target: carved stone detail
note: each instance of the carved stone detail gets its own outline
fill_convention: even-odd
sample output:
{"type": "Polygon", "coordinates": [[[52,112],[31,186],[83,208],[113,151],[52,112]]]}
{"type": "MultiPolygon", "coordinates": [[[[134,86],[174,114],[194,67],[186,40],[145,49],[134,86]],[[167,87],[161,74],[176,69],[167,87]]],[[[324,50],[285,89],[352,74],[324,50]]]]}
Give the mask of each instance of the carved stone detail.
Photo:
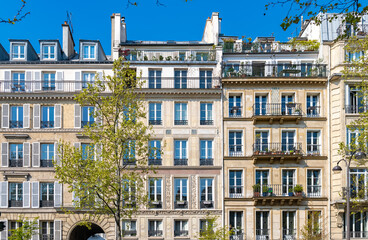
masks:
{"type": "Polygon", "coordinates": [[[197,206],[197,185],[196,180],[197,180],[195,175],[193,175],[191,176],[190,187],[190,191],[191,197],[190,195],[191,203],[191,209],[198,209],[197,206]]]}
{"type": "Polygon", "coordinates": [[[165,187],[165,197],[166,201],[165,206],[166,209],[171,209],[171,188],[172,190],[171,183],[171,178],[170,176],[166,176],[165,179],[166,180],[165,187]]]}

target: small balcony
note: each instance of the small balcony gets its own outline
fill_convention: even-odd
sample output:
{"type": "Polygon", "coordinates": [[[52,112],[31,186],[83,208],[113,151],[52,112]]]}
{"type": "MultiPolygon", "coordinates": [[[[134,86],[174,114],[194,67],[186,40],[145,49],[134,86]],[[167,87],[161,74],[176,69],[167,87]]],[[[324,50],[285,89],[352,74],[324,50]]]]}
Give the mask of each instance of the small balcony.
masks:
{"type": "Polygon", "coordinates": [[[306,155],[309,156],[319,156],[323,155],[321,153],[321,145],[317,144],[307,144],[307,151],[306,155]]]}
{"type": "Polygon", "coordinates": [[[188,125],[188,120],[174,120],[174,125],[188,125]]]}
{"type": "Polygon", "coordinates": [[[278,159],[280,163],[284,163],[286,161],[294,162],[298,164],[303,156],[302,147],[302,143],[292,143],[288,144],[282,143],[254,143],[253,146],[253,154],[252,156],[254,163],[265,162],[272,164],[278,159]]]}
{"type": "Polygon", "coordinates": [[[93,121],[81,121],[81,127],[83,128],[87,126],[90,127],[96,122],[93,121]]]}
{"type": "Polygon", "coordinates": [[[40,234],[40,240],[54,240],[54,235],[52,234],[40,234]]]}
{"type": "Polygon", "coordinates": [[[188,164],[188,159],[186,158],[175,158],[174,161],[174,165],[177,166],[187,166],[188,164]]]}
{"type": "Polygon", "coordinates": [[[162,120],[149,120],[149,125],[162,125],[162,120]]]}
{"type": "Polygon", "coordinates": [[[176,200],[178,201],[174,201],[174,208],[177,209],[187,209],[188,207],[188,201],[184,200],[176,200]]]}
{"type": "Polygon", "coordinates": [[[229,240],[245,240],[244,233],[241,232],[241,229],[240,232],[232,233],[234,234],[230,235],[229,240]]]}
{"type": "Polygon", "coordinates": [[[22,82],[21,80],[19,84],[16,80],[14,83],[14,80],[11,84],[11,91],[14,92],[25,92],[25,82],[23,79],[22,82]]]}
{"type": "Polygon", "coordinates": [[[297,233],[296,229],[283,229],[283,240],[296,240],[296,231],[297,233]]]}
{"type": "Polygon", "coordinates": [[[41,128],[54,128],[54,121],[41,121],[41,128]]]}
{"type": "MultiPolygon", "coordinates": [[[[368,237],[368,231],[350,231],[350,238],[357,239],[367,239],[368,237]]],[[[346,233],[344,229],[343,235],[343,239],[346,239],[346,233]]]]}
{"type": "Polygon", "coordinates": [[[312,185],[314,186],[308,185],[307,187],[307,191],[306,196],[310,198],[317,198],[322,197],[322,186],[318,185],[312,185]]]}
{"type": "Polygon", "coordinates": [[[348,114],[359,114],[364,113],[368,111],[368,105],[346,105],[345,108],[345,113],[348,114]]]}
{"type": "Polygon", "coordinates": [[[302,117],[303,113],[301,109],[301,103],[296,103],[291,102],[289,103],[262,103],[253,105],[253,116],[252,118],[255,125],[258,122],[263,122],[267,121],[270,124],[274,123],[275,121],[281,124],[286,121],[290,122],[294,122],[298,124],[302,117]]]}
{"type": "Polygon", "coordinates": [[[23,207],[23,201],[21,200],[9,200],[9,207],[23,207]]]}
{"type": "Polygon", "coordinates": [[[41,200],[40,203],[40,207],[54,207],[54,200],[41,200]]]}
{"type": "Polygon", "coordinates": [[[42,90],[45,91],[55,91],[55,86],[42,86],[42,90]]]}
{"type": "Polygon", "coordinates": [[[148,237],[161,237],[163,235],[163,231],[161,230],[149,230],[148,233],[148,237]]]}
{"type": "Polygon", "coordinates": [[[200,125],[213,125],[214,123],[214,121],[212,120],[200,120],[200,125]]]}
{"type": "Polygon", "coordinates": [[[213,166],[213,158],[201,158],[200,161],[200,166],[213,166]]]}
{"type": "Polygon", "coordinates": [[[321,117],[321,107],[319,106],[309,106],[308,108],[307,106],[306,113],[305,117],[315,118],[317,117],[321,117]]]}
{"type": "Polygon", "coordinates": [[[241,118],[242,116],[242,107],[240,106],[233,106],[229,111],[229,118],[241,118]]]}
{"type": "Polygon", "coordinates": [[[162,159],[154,158],[156,159],[148,159],[148,165],[152,166],[150,165],[156,165],[161,166],[162,164],[162,159]]]}
{"type": "MultiPolygon", "coordinates": [[[[119,55],[124,56],[125,60],[132,62],[148,61],[153,62],[169,62],[176,63],[181,62],[185,63],[192,62],[203,62],[216,61],[216,50],[183,50],[179,51],[171,50],[139,50],[123,49],[119,49],[119,55]]],[[[141,41],[139,41],[139,44],[146,44],[141,41]]],[[[168,44],[167,42],[163,42],[160,44],[168,44]]],[[[157,44],[158,42],[153,43],[157,44]]]]}
{"type": "Polygon", "coordinates": [[[23,128],[23,121],[16,121],[10,120],[10,126],[8,127],[13,128],[23,128]]]}
{"type": "Polygon", "coordinates": [[[41,159],[40,162],[40,166],[43,167],[54,167],[53,162],[53,160],[47,159],[41,159]]]}
{"type": "Polygon", "coordinates": [[[205,209],[210,209],[214,208],[214,203],[213,201],[209,201],[201,200],[200,203],[200,208],[205,209]]]}
{"type": "Polygon", "coordinates": [[[283,205],[299,205],[304,197],[302,190],[303,190],[302,185],[298,184],[297,185],[275,184],[270,184],[266,185],[253,185],[253,198],[255,205],[272,205],[276,204],[283,205]]]}
{"type": "Polygon", "coordinates": [[[23,160],[22,158],[14,159],[10,158],[9,161],[9,167],[23,167],[23,160]]]}
{"type": "Polygon", "coordinates": [[[256,229],[256,240],[269,240],[270,238],[270,229],[256,229]]]}
{"type": "Polygon", "coordinates": [[[232,157],[240,157],[244,156],[243,149],[243,145],[229,145],[229,156],[232,157]]]}
{"type": "Polygon", "coordinates": [[[174,237],[184,237],[188,236],[188,230],[174,230],[174,237]]]}
{"type": "MultiPolygon", "coordinates": [[[[350,191],[350,198],[355,200],[357,202],[368,202],[368,188],[367,186],[363,186],[356,183],[351,183],[352,185],[350,191]]],[[[342,196],[345,200],[346,196],[346,187],[343,187],[342,190],[342,196]]]]}
{"type": "Polygon", "coordinates": [[[149,208],[157,209],[161,209],[162,207],[162,201],[158,201],[157,199],[157,201],[153,200],[150,200],[149,203],[149,208]]]}
{"type": "Polygon", "coordinates": [[[123,235],[122,233],[123,237],[132,237],[137,236],[137,231],[135,230],[123,230],[123,235]]]}
{"type": "Polygon", "coordinates": [[[241,186],[230,186],[229,189],[229,197],[232,198],[242,198],[244,197],[243,192],[243,187],[241,186]]]}

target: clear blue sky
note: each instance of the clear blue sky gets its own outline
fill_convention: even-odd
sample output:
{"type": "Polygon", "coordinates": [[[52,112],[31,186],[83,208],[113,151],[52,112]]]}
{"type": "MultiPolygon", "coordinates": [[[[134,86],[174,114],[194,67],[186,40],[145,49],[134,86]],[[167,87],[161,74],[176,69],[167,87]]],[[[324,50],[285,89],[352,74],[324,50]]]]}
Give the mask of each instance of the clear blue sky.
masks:
{"type": "MultiPolygon", "coordinates": [[[[22,21],[14,25],[6,24],[0,24],[0,43],[9,51],[9,44],[8,39],[29,39],[38,53],[39,47],[38,39],[57,39],[62,40],[62,32],[61,25],[66,19],[66,11],[71,12],[74,31],[74,39],[77,43],[81,39],[100,40],[106,53],[110,56],[110,40],[111,30],[110,17],[112,13],[119,12],[126,17],[128,40],[201,40],[206,19],[211,16],[211,12],[219,12],[222,19],[222,33],[229,35],[252,37],[253,39],[257,36],[269,36],[273,33],[277,40],[286,42],[291,35],[296,35],[296,28],[300,29],[300,25],[294,27],[285,33],[279,26],[285,14],[286,9],[280,8],[274,8],[264,16],[264,6],[269,0],[250,1],[246,0],[193,0],[186,2],[182,0],[159,0],[166,6],[157,6],[155,0],[138,0],[138,7],[133,6],[127,7],[127,0],[65,0],[61,1],[51,0],[27,0],[26,10],[32,13],[22,21]]],[[[13,16],[21,0],[4,0],[0,9],[0,16],[4,18],[13,16]]]]}

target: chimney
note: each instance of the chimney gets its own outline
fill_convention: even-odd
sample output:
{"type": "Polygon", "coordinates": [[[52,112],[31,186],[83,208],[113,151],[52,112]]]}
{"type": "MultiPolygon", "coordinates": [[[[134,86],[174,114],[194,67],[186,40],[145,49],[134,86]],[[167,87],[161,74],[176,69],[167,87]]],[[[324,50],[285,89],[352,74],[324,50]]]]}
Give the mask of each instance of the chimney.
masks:
{"type": "Polygon", "coordinates": [[[112,51],[111,55],[113,56],[114,48],[118,48],[121,43],[126,42],[127,39],[126,28],[125,18],[120,16],[122,15],[119,13],[114,13],[111,17],[111,26],[112,30],[111,35],[111,51],[112,51]]]}
{"type": "Polygon", "coordinates": [[[72,34],[70,28],[70,26],[66,23],[68,22],[64,22],[64,24],[62,24],[63,36],[63,43],[62,41],[63,47],[63,51],[67,60],[71,58],[75,55],[75,51],[74,49],[75,45],[72,34]]]}
{"type": "Polygon", "coordinates": [[[212,43],[215,45],[218,45],[219,40],[219,36],[221,29],[221,20],[219,17],[219,13],[217,12],[213,12],[211,18],[209,19],[207,19],[205,27],[204,32],[202,39],[203,42],[212,43]]]}

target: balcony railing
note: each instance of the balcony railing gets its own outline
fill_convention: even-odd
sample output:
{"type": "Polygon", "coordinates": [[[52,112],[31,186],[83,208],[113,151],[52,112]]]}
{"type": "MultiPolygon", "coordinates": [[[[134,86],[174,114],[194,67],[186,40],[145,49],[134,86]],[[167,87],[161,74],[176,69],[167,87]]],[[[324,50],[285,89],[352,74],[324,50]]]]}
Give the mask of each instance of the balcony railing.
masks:
{"type": "Polygon", "coordinates": [[[41,159],[40,162],[41,167],[54,167],[53,162],[53,160],[45,159],[41,159]]]}
{"type": "MultiPolygon", "coordinates": [[[[255,197],[292,197],[296,196],[300,197],[303,196],[303,192],[295,192],[294,189],[296,186],[296,184],[269,184],[267,185],[257,185],[259,186],[253,188],[254,196],[255,197]]],[[[302,186],[299,184],[298,184],[298,185],[302,186]]]]}
{"type": "Polygon", "coordinates": [[[23,159],[9,159],[9,167],[23,167],[23,159]]]}
{"type": "Polygon", "coordinates": [[[348,24],[344,23],[337,28],[337,33],[339,36],[345,34],[349,36],[353,36],[357,35],[359,36],[363,36],[367,35],[368,31],[368,24],[363,24],[359,23],[356,25],[357,29],[355,31],[352,24],[348,24]]]}
{"type": "Polygon", "coordinates": [[[148,232],[148,236],[151,237],[159,237],[163,235],[163,231],[161,230],[149,230],[148,232]]]}
{"type": "Polygon", "coordinates": [[[9,200],[9,207],[23,207],[23,201],[21,200],[9,200]]]}
{"type": "Polygon", "coordinates": [[[297,233],[296,229],[283,229],[283,240],[295,240],[296,238],[296,231],[297,233]]]}
{"type": "Polygon", "coordinates": [[[184,200],[181,201],[177,200],[179,201],[174,201],[174,208],[179,209],[187,209],[188,207],[188,201],[184,200]]]}
{"type": "Polygon", "coordinates": [[[162,120],[149,120],[149,125],[162,125],[162,120]]]}
{"type": "Polygon", "coordinates": [[[23,128],[23,121],[14,121],[10,120],[10,128],[23,128]]]}
{"type": "Polygon", "coordinates": [[[245,240],[244,233],[236,233],[232,235],[230,235],[229,240],[245,240]]]}
{"type": "Polygon", "coordinates": [[[213,158],[201,158],[200,161],[200,166],[213,166],[213,158]]]}
{"type": "Polygon", "coordinates": [[[321,197],[322,195],[322,186],[315,185],[313,186],[308,185],[307,188],[307,197],[321,197]]]}
{"type": "Polygon", "coordinates": [[[41,128],[54,128],[54,121],[41,121],[41,128]]]}
{"type": "MultiPolygon", "coordinates": [[[[350,238],[364,239],[368,238],[368,231],[350,231],[350,238]]],[[[344,239],[346,238],[346,234],[345,229],[343,233],[343,237],[344,239]]],[[[358,224],[360,224],[359,222],[358,224]]]]}
{"type": "Polygon", "coordinates": [[[229,117],[232,118],[240,118],[242,117],[241,108],[243,107],[239,106],[234,106],[230,108],[229,113],[229,117]]]}
{"type": "Polygon", "coordinates": [[[54,240],[54,235],[52,234],[40,234],[40,240],[54,240]]]}
{"type": "Polygon", "coordinates": [[[209,201],[201,200],[200,203],[200,208],[210,209],[214,207],[214,203],[213,201],[209,201]]]}
{"type": "Polygon", "coordinates": [[[216,61],[216,50],[185,50],[181,51],[169,50],[133,50],[125,49],[127,50],[120,49],[120,55],[125,57],[126,60],[131,62],[140,61],[166,62],[199,62],[216,61]]]}
{"type": "Polygon", "coordinates": [[[358,114],[363,113],[367,111],[368,111],[368,105],[346,105],[345,108],[345,113],[350,114],[358,114]]]}
{"type": "Polygon", "coordinates": [[[123,236],[127,237],[132,236],[136,236],[137,235],[137,231],[135,230],[123,230],[123,236]]]}
{"type": "Polygon", "coordinates": [[[213,125],[213,122],[215,121],[211,120],[200,120],[200,125],[213,125]]]}
{"type": "Polygon", "coordinates": [[[310,156],[321,156],[321,145],[317,144],[307,144],[307,155],[310,156]]]}
{"type": "Polygon", "coordinates": [[[229,197],[232,198],[240,198],[244,197],[243,194],[243,187],[241,186],[230,186],[229,189],[229,197]]]}
{"type": "Polygon", "coordinates": [[[242,152],[243,146],[241,145],[229,145],[229,156],[231,156],[238,157],[243,156],[243,150],[242,152]]]}
{"type": "Polygon", "coordinates": [[[174,230],[174,236],[177,237],[188,236],[188,230],[174,230]]]}
{"type": "Polygon", "coordinates": [[[294,45],[288,42],[278,42],[273,40],[266,42],[261,41],[259,42],[245,42],[223,43],[223,52],[226,53],[267,53],[290,52],[298,52],[313,51],[317,51],[313,45],[309,45],[305,44],[306,45],[299,44],[294,46],[294,45]]]}
{"type": "Polygon", "coordinates": [[[188,159],[186,158],[175,158],[174,161],[174,165],[177,166],[185,166],[183,165],[187,166],[188,164],[188,159]]]}
{"type": "Polygon", "coordinates": [[[308,108],[307,106],[306,113],[306,117],[320,117],[321,111],[321,107],[319,106],[309,106],[308,108]]]}
{"type": "Polygon", "coordinates": [[[149,202],[149,206],[150,208],[161,209],[162,207],[162,201],[158,201],[150,200],[149,202]]]}
{"type": "Polygon", "coordinates": [[[270,239],[269,232],[271,230],[267,229],[256,229],[256,240],[268,240],[270,239]]]}
{"type": "Polygon", "coordinates": [[[151,165],[162,165],[162,159],[148,159],[148,164],[151,165]]]}
{"type": "Polygon", "coordinates": [[[188,120],[174,120],[174,125],[188,125],[188,120]]]}
{"type": "Polygon", "coordinates": [[[256,143],[254,144],[253,145],[253,155],[297,155],[302,154],[302,144],[300,143],[256,143]]]}
{"type": "Polygon", "coordinates": [[[123,159],[123,165],[136,165],[136,160],[134,159],[123,159]]]}
{"type": "Polygon", "coordinates": [[[253,116],[286,116],[291,115],[302,116],[301,104],[299,103],[294,103],[290,102],[292,103],[261,103],[257,104],[257,103],[253,105],[253,116]]]}
{"type": "Polygon", "coordinates": [[[229,65],[225,65],[223,71],[223,78],[244,78],[255,77],[286,78],[293,77],[300,78],[309,77],[313,78],[320,77],[327,77],[326,69],[326,65],[322,64],[285,64],[266,64],[252,64],[234,65],[236,64],[229,65]]]}
{"type": "Polygon", "coordinates": [[[40,207],[54,207],[54,200],[41,200],[40,203],[40,207]]]}
{"type": "MultiPolygon", "coordinates": [[[[352,183],[352,185],[350,189],[350,197],[357,200],[362,200],[367,201],[368,199],[368,188],[367,186],[363,186],[356,183],[352,183]]],[[[346,196],[346,187],[344,187],[342,189],[344,199],[346,196]]]]}

